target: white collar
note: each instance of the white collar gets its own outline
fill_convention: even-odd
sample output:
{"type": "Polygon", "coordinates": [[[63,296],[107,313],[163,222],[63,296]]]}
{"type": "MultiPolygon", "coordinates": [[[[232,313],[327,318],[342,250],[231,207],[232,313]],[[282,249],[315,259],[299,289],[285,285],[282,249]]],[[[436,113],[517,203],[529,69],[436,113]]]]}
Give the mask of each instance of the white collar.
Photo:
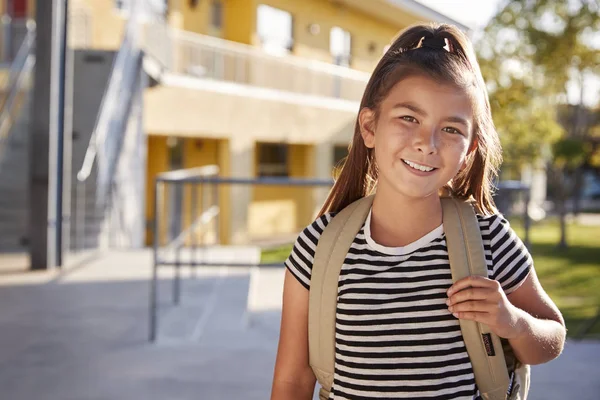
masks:
{"type": "Polygon", "coordinates": [[[367,243],[372,249],[381,253],[392,255],[405,255],[413,252],[429,243],[433,240],[441,236],[444,231],[442,224],[422,237],[411,243],[401,247],[389,247],[381,245],[375,242],[372,237],[370,228],[372,209],[371,209],[366,219],[364,227],[364,232],[367,243]]]}

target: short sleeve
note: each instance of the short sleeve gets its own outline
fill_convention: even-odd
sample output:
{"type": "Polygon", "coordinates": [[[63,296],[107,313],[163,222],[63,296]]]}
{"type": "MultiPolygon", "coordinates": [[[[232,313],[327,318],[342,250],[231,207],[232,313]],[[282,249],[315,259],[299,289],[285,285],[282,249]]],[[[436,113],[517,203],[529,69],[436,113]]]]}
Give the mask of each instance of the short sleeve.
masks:
{"type": "Polygon", "coordinates": [[[496,214],[491,216],[480,219],[482,234],[484,241],[489,247],[486,252],[488,262],[491,261],[491,265],[488,265],[491,279],[498,281],[507,295],[517,289],[524,281],[533,267],[533,261],[529,252],[521,240],[510,226],[509,222],[501,215],[496,214]]]}
{"type": "Polygon", "coordinates": [[[312,268],[317,245],[321,235],[327,225],[333,217],[333,213],[328,213],[323,215],[308,226],[302,231],[296,240],[291,252],[285,262],[285,266],[304,287],[308,290],[310,287],[310,281],[312,268]]]}

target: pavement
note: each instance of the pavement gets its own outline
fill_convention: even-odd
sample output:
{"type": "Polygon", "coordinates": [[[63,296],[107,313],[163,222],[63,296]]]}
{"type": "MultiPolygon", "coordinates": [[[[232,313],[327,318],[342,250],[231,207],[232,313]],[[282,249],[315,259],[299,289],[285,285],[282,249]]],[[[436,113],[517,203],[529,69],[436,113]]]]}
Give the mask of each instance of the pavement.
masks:
{"type": "MultiPolygon", "coordinates": [[[[64,271],[26,272],[14,258],[0,258],[0,400],[87,400],[130,399],[159,400],[268,399],[277,345],[283,269],[234,267],[183,269],[181,305],[172,304],[172,268],[161,269],[159,285],[159,329],[156,343],[148,343],[149,322],[148,303],[151,254],[145,251],[111,252],[102,258],[86,259],[64,271]]],[[[531,400],[558,400],[574,398],[581,400],[598,400],[600,391],[599,367],[600,341],[568,342],[563,355],[553,362],[533,368],[531,400]]]]}

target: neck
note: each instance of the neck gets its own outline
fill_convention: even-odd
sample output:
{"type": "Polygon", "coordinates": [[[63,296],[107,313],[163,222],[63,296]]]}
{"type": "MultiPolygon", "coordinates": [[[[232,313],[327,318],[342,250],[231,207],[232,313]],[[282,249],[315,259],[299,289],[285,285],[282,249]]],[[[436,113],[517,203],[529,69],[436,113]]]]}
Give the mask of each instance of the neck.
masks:
{"type": "Polygon", "coordinates": [[[438,227],[442,222],[442,210],[440,200],[436,193],[425,198],[411,198],[381,187],[377,191],[373,203],[370,229],[373,240],[382,245],[389,247],[401,247],[410,244],[438,227]]]}

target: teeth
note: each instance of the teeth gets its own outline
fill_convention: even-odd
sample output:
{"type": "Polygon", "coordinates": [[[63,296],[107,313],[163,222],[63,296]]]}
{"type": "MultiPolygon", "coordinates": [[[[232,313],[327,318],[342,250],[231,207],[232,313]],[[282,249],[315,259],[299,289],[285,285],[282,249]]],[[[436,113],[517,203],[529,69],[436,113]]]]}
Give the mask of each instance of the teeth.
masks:
{"type": "Polygon", "coordinates": [[[403,160],[404,163],[415,169],[426,172],[432,171],[434,168],[423,166],[407,160],[403,160]]]}

